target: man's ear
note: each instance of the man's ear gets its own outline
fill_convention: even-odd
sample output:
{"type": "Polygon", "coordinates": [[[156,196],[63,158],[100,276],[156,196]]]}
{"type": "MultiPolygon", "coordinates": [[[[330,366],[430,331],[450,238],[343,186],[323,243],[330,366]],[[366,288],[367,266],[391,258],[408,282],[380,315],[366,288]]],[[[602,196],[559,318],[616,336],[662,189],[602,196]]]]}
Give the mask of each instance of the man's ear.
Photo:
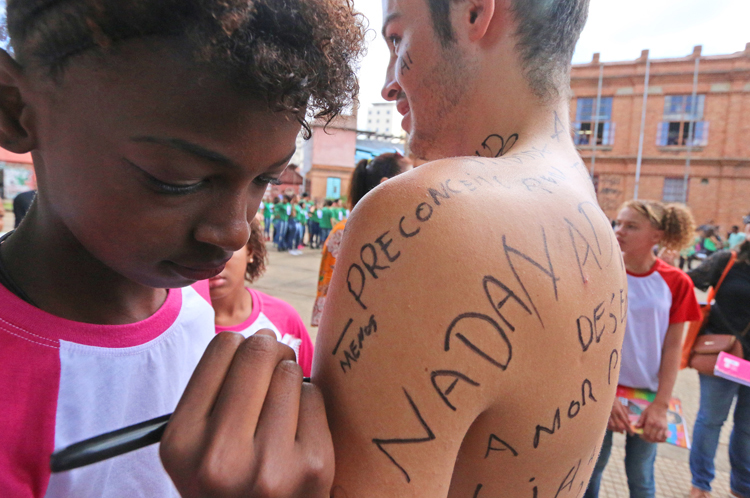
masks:
{"type": "Polygon", "coordinates": [[[0,146],[12,152],[19,154],[26,153],[36,148],[35,138],[28,125],[30,120],[29,111],[22,97],[20,89],[24,76],[21,66],[4,50],[0,50],[0,146]]]}
{"type": "Polygon", "coordinates": [[[486,35],[496,11],[496,0],[465,0],[461,2],[460,13],[461,17],[460,21],[465,27],[470,41],[478,41],[486,35]]]}

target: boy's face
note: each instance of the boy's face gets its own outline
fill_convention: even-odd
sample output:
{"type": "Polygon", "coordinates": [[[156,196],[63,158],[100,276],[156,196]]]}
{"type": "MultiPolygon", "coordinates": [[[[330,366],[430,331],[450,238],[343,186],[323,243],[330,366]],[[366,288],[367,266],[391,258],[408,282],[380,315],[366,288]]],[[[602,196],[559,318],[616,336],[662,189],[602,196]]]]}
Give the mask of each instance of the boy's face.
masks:
{"type": "Polygon", "coordinates": [[[430,10],[425,0],[383,0],[383,34],[390,51],[390,58],[382,94],[385,100],[397,102],[397,111],[403,115],[402,128],[410,134],[410,148],[418,157],[433,158],[451,156],[453,151],[441,151],[441,144],[454,127],[461,127],[461,115],[467,110],[461,109],[462,99],[465,95],[468,81],[466,63],[458,43],[443,47],[433,27],[430,10]]]}
{"type": "Polygon", "coordinates": [[[218,274],[234,252],[247,244],[251,223],[269,181],[278,178],[293,154],[300,125],[291,114],[270,112],[265,105],[239,94],[230,83],[212,75],[208,69],[193,63],[173,44],[137,41],[123,43],[102,62],[85,56],[71,60],[59,82],[41,81],[24,97],[34,115],[38,149],[33,152],[38,175],[41,218],[69,235],[95,258],[124,277],[141,284],[161,288],[181,287],[218,274]]]}

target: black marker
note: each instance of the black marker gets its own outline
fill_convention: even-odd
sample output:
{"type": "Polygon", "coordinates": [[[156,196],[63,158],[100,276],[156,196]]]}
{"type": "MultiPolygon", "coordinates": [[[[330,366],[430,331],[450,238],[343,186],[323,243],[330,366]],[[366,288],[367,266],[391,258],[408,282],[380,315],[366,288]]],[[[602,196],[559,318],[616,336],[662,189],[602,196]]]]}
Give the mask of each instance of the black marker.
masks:
{"type": "MultiPolygon", "coordinates": [[[[145,447],[160,441],[172,413],[162,416],[78,442],[53,453],[50,459],[50,467],[52,473],[62,472],[89,465],[145,447]]],[[[310,378],[303,378],[303,382],[310,382],[310,378]]]]}

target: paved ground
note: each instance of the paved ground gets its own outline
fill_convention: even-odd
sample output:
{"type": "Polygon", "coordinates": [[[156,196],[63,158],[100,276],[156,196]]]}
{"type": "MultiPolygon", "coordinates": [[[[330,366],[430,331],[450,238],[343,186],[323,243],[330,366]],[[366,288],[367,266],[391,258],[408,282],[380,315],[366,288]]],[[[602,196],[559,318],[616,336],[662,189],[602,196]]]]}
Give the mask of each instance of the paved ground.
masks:
{"type": "MultiPolygon", "coordinates": [[[[320,258],[320,251],[304,250],[302,256],[292,256],[287,253],[276,252],[269,243],[270,264],[265,275],[254,284],[255,288],[289,302],[301,315],[305,323],[309,324],[315,294],[320,258]]],[[[690,475],[688,461],[689,451],[664,444],[659,447],[656,465],[657,497],[664,498],[680,498],[687,497],[690,489],[690,475]]],[[[628,496],[628,490],[623,461],[624,457],[624,437],[616,435],[611,459],[603,477],[601,492],[601,498],[624,498],[628,496]]],[[[680,372],[674,395],[682,400],[684,413],[691,435],[699,401],[698,376],[693,370],[685,370],[680,372]]],[[[713,485],[714,489],[713,496],[719,498],[729,498],[729,467],[727,448],[731,426],[731,414],[730,421],[726,424],[722,433],[716,459],[717,475],[713,485]]],[[[318,329],[308,325],[308,329],[314,341],[318,329]]]]}

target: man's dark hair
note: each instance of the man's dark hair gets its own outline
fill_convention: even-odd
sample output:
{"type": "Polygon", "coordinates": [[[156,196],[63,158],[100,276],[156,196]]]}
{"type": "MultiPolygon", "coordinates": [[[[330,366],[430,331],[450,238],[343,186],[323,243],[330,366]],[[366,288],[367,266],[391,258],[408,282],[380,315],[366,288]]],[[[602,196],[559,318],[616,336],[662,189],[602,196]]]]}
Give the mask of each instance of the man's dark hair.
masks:
{"type": "MultiPolygon", "coordinates": [[[[511,0],[511,9],[518,24],[517,35],[517,46],[530,87],[536,96],[546,102],[561,96],[560,92],[568,87],[570,64],[575,46],[585,23],[588,11],[589,0],[511,0]]],[[[455,40],[450,19],[450,4],[458,0],[426,0],[430,10],[434,29],[443,47],[448,48],[455,40]]]]}
{"type": "Polygon", "coordinates": [[[350,104],[358,89],[354,65],[362,53],[363,27],[362,17],[354,11],[350,0],[7,0],[7,29],[15,57],[22,64],[31,63],[49,69],[52,75],[59,74],[72,57],[93,50],[105,52],[125,40],[149,37],[175,38],[186,41],[197,61],[226,76],[237,89],[269,104],[272,110],[295,112],[302,123],[305,106],[316,118],[333,119],[350,104]]]}

